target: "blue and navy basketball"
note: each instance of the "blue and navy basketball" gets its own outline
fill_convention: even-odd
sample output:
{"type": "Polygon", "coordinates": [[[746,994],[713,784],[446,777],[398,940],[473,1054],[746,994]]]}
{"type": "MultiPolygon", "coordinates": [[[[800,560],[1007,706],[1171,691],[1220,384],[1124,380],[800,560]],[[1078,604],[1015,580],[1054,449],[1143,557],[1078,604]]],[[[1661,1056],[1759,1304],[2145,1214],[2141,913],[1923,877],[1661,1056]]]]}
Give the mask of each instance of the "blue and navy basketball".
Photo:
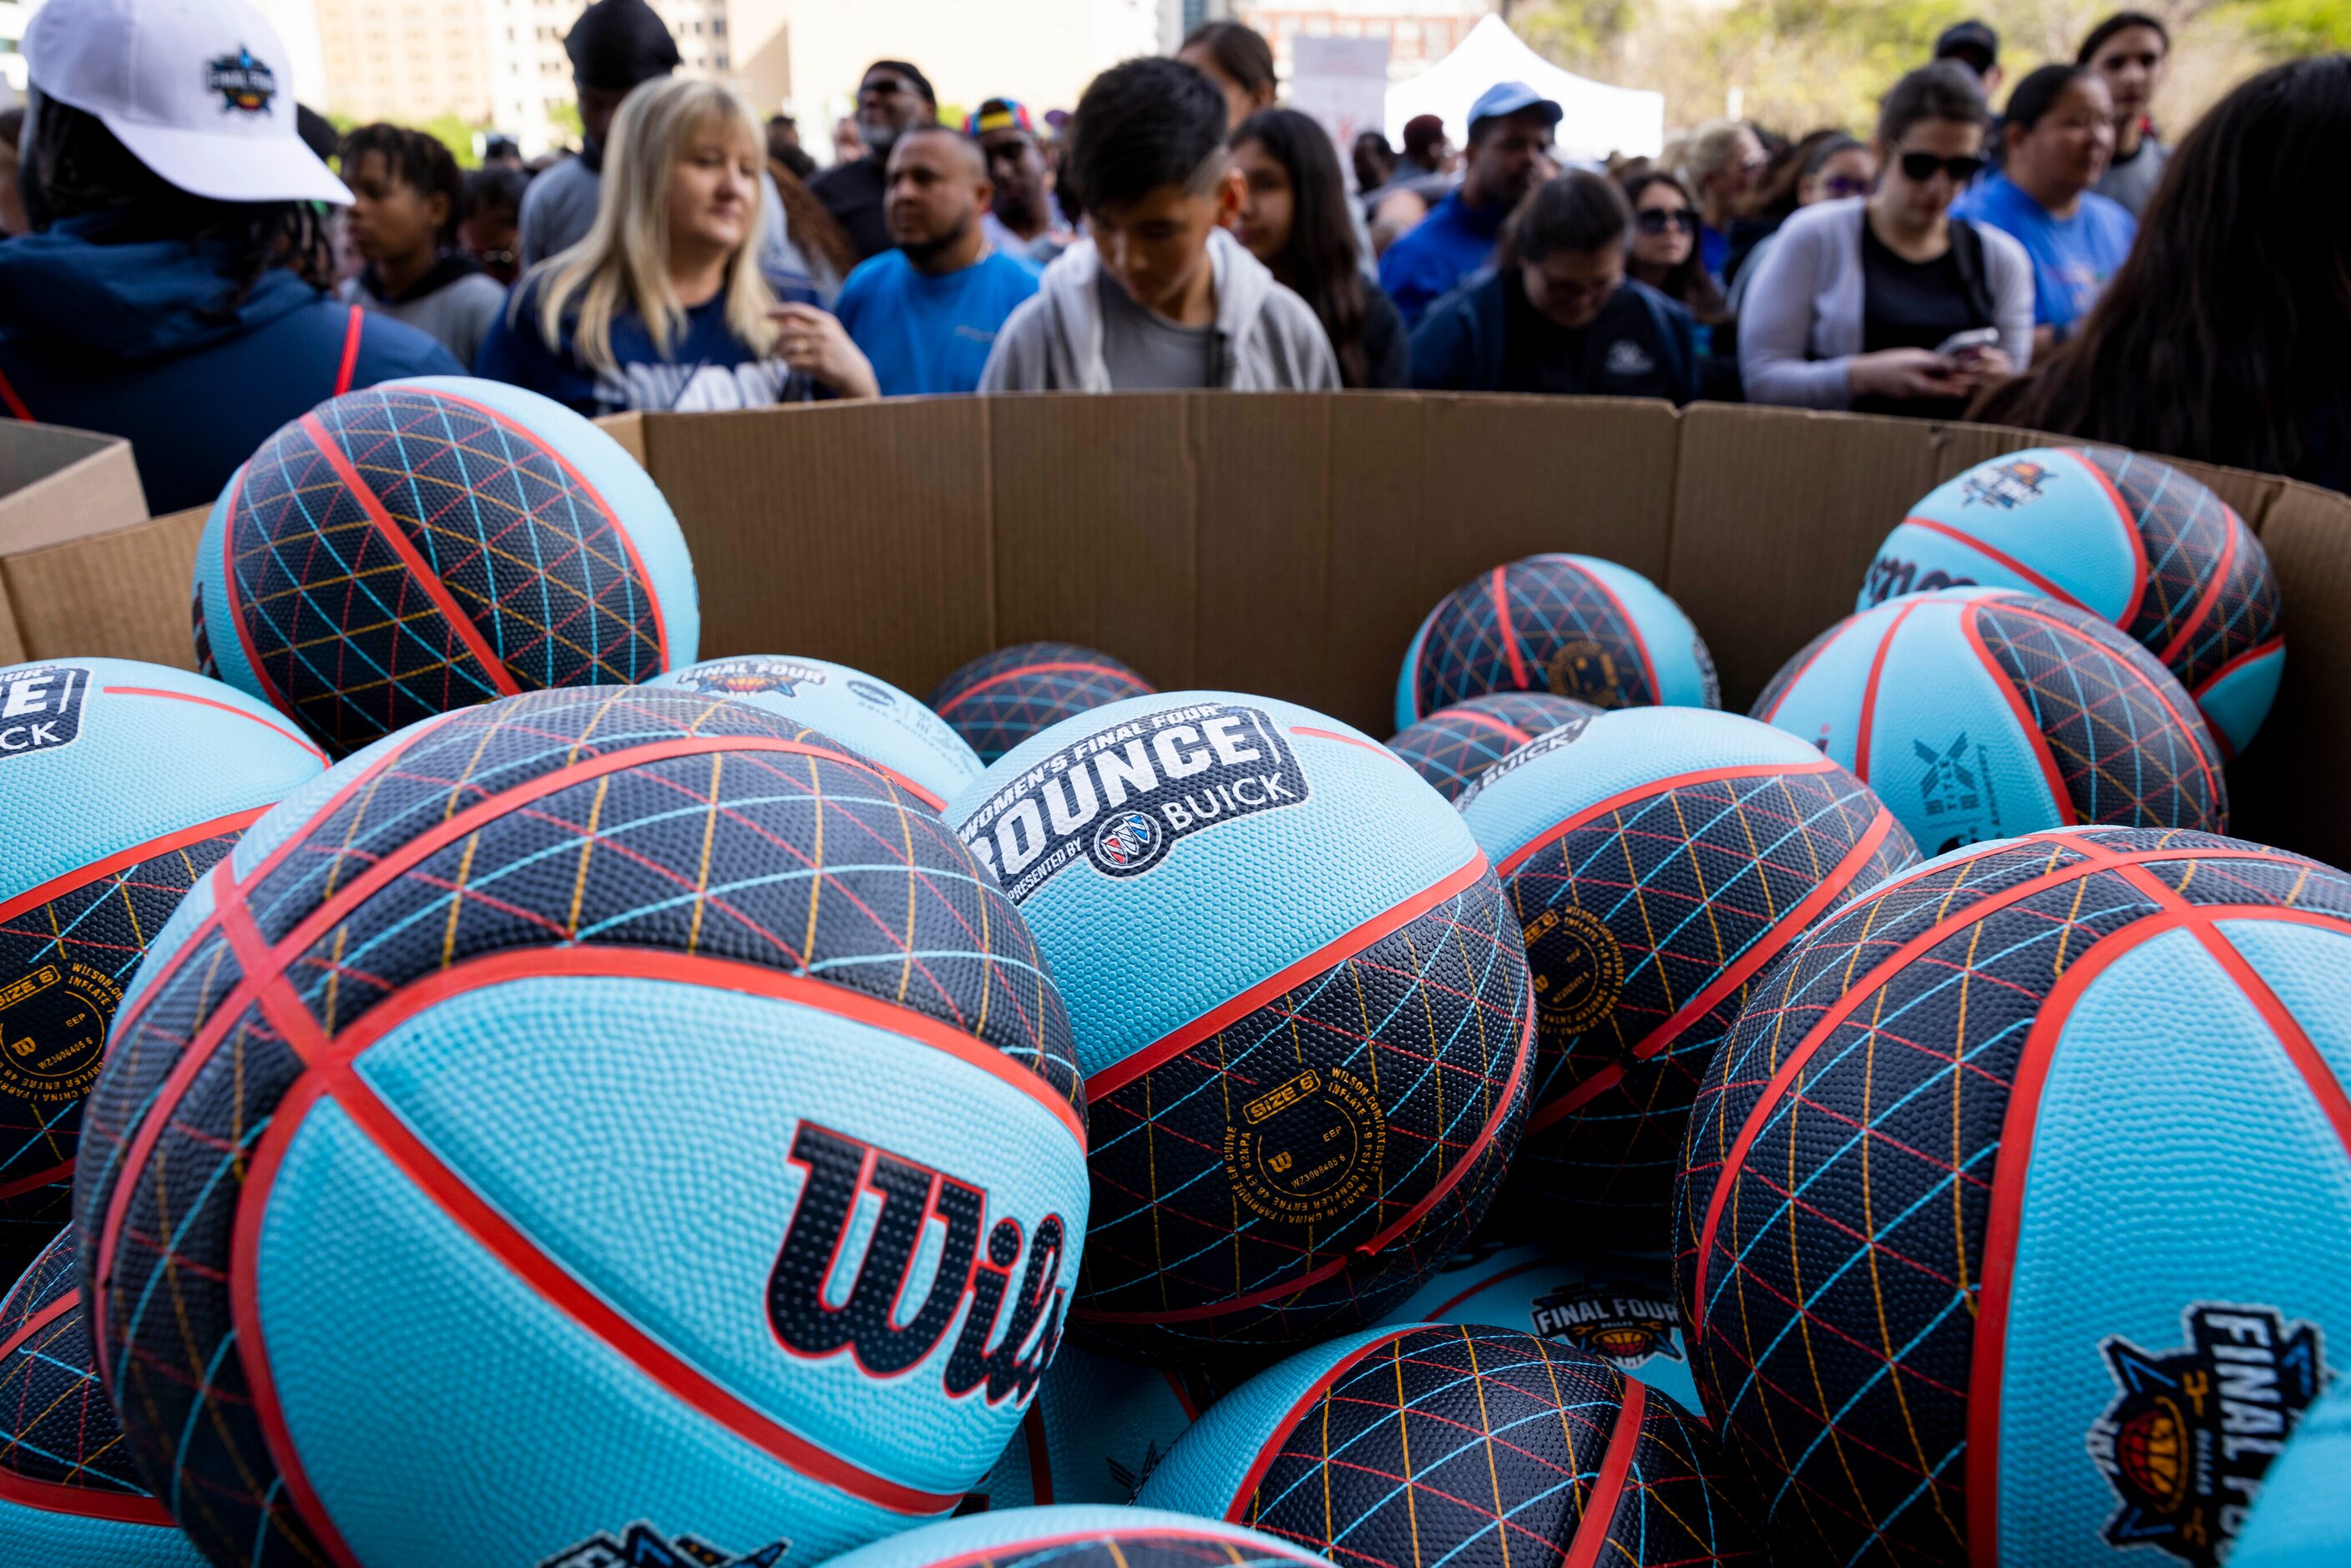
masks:
{"type": "Polygon", "coordinates": [[[1653,707],[1610,712],[1551,731],[1492,768],[1457,804],[1496,870],[1526,941],[1537,1007],[1538,1061],[1526,1132],[1513,1166],[1507,1222],[1559,1246],[1664,1256],[1670,1250],[1669,1204],[1687,1113],[1709,1062],[1762,967],[1824,912],[1918,859],[1912,840],[1869,787],[1805,742],[1750,718],[1702,709],[1653,707]]]}
{"type": "MultiPolygon", "coordinates": [[[[1137,1508],[1077,1505],[1011,1509],[927,1525],[834,1559],[827,1568],[1325,1568],[1322,1559],[1259,1532],[1186,1514],[1137,1508]]],[[[666,1563],[672,1559],[628,1557],[614,1562],[666,1563]]]]}
{"type": "Polygon", "coordinates": [[[75,1232],[68,1227],[49,1244],[0,1301],[0,1562],[29,1568],[202,1568],[204,1560],[138,1477],[122,1445],[120,1427],[96,1375],[80,1304],[79,1270],[75,1232]]]}
{"type": "Polygon", "coordinates": [[[1389,746],[1447,799],[1457,800],[1481,774],[1528,741],[1573,720],[1603,711],[1589,703],[1544,693],[1506,692],[1470,698],[1422,717],[1390,738],[1389,746]]]}
{"type": "Polygon", "coordinates": [[[2230,1560],[2232,1568],[2340,1568],[2351,1556],[2351,1382],[2338,1381],[2334,1389],[2313,1405],[2296,1424],[2294,1435],[2271,1467],[2254,1498],[2230,1560]]]}
{"type": "Polygon", "coordinates": [[[0,668],[0,833],[9,849],[0,877],[0,1261],[19,1270],[67,1220],[84,1098],[98,1076],[107,1030],[148,946],[181,899],[266,809],[324,769],[325,758],[278,714],[240,693],[184,671],[124,660],[86,659],[0,668]]]}
{"type": "Polygon", "coordinates": [[[931,710],[898,688],[854,668],[812,658],[747,655],[707,661],[659,676],[645,684],[733,697],[760,706],[810,732],[848,747],[935,809],[983,771],[983,765],[965,741],[931,710]]]}
{"type": "Polygon", "coordinates": [[[1677,1206],[1677,1287],[1697,1383],[1715,1429],[1753,1482],[1782,1562],[2105,1564],[2121,1560],[2221,1563],[2275,1452],[2332,1377],[2351,1338],[2351,876],[2286,852],[2196,832],[2083,827],[1974,847],[1917,867],[1827,917],[1761,978],[1693,1113],[1677,1206]]]}
{"type": "Polygon", "coordinates": [[[633,683],[697,658],[699,618],[694,572],[675,518],[648,475],[615,440],[565,406],[517,387],[468,378],[434,377],[382,384],[331,399],[279,430],[234,475],[213,511],[198,548],[193,595],[197,646],[205,671],[277,706],[337,758],[434,714],[533,689],[633,683]]]}
{"type": "Polygon", "coordinates": [[[2171,672],[2199,707],[2225,754],[2241,750],[2263,721],[2278,686],[2284,660],[2279,584],[2260,541],[2237,514],[2201,483],[2160,461],[2113,447],[2023,450],[1975,466],[1931,492],[1887,538],[1868,573],[1856,608],[1866,609],[1905,593],[1965,584],[2014,587],[2094,614],[2126,631],[2171,672]]]}
{"type": "Polygon", "coordinates": [[[215,1564],[585,1563],[639,1521],[737,1560],[791,1546],[812,1561],[953,1509],[1004,1448],[1057,1344],[1086,1219],[1084,1110],[1064,1011],[1019,915],[931,812],[871,765],[747,703],[640,685],[530,693],[420,723],[344,760],[259,821],[174,914],[120,1010],[90,1105],[76,1197],[98,1359],[140,1476],[215,1564]]]}
{"type": "Polygon", "coordinates": [[[1719,706],[1719,686],[1711,656],[1685,613],[1645,576],[1611,562],[1580,554],[1541,554],[1499,566],[1449,594],[1430,612],[1407,648],[1396,689],[1395,723],[1399,729],[1467,699],[1498,692],[1546,692],[1605,708],[1659,705],[1719,706]]]}
{"type": "Polygon", "coordinates": [[[1224,1381],[1206,1369],[1143,1364],[1064,1342],[1021,1423],[1020,1431],[964,1505],[964,1511],[1069,1503],[1124,1504],[1176,1439],[1220,1394],[1224,1381]]]}
{"type": "Polygon", "coordinates": [[[1959,588],[1911,594],[1843,620],[1795,656],[1761,694],[1753,716],[1807,740],[1876,790],[1927,853],[2070,824],[2101,824],[2224,831],[2228,800],[2220,758],[2208,729],[2180,685],[2142,648],[2098,617],[2008,589],[1959,588]]]}
{"type": "Polygon", "coordinates": [[[1702,1414],[1680,1337],[1669,1267],[1655,1260],[1587,1255],[1578,1261],[1541,1244],[1509,1247],[1480,1243],[1457,1257],[1390,1314],[1382,1326],[1398,1327],[1425,1322],[1487,1324],[1520,1330],[1599,1358],[1696,1416],[1702,1414]]]}
{"type": "Polygon", "coordinates": [[[1180,1439],[1138,1495],[1137,1504],[1226,1520],[1306,1547],[1343,1568],[1374,1563],[1416,1568],[1514,1563],[1656,1568],[1765,1561],[1705,1424],[1601,1359],[1529,1333],[1491,1325],[1440,1323],[1371,1329],[1295,1354],[1226,1396],[1180,1439]]]}
{"type": "Polygon", "coordinates": [[[931,694],[928,706],[966,740],[984,764],[991,764],[1031,737],[1060,721],[1122,699],[1149,695],[1157,689],[1131,668],[1105,653],[1071,643],[1041,642],[1004,648],[969,662],[951,673],[931,694]]]}
{"type": "Polygon", "coordinates": [[[1390,750],[1334,719],[1274,698],[1189,691],[1127,700],[1066,721],[1014,749],[950,805],[947,820],[1026,916],[1069,1004],[1093,1135],[1092,1228],[1072,1322],[1098,1341],[1176,1362],[1266,1353],[1374,1321],[1460,1247],[1485,1212],[1516,1145],[1531,1071],[1531,1020],[1523,942],[1485,856],[1455,810],[1390,750]]]}

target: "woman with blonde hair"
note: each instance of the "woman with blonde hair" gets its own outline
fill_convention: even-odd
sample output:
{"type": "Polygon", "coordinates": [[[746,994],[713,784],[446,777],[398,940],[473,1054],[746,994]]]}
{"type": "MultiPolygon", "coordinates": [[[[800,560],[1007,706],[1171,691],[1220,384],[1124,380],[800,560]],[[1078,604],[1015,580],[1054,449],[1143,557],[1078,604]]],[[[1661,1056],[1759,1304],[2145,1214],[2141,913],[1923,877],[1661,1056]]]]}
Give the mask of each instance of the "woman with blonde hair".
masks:
{"type": "Polygon", "coordinates": [[[632,90],[615,118],[607,148],[598,215],[587,237],[527,274],[480,349],[475,373],[532,389],[592,416],[626,410],[736,409],[827,396],[853,398],[877,395],[872,369],[835,319],[810,304],[779,304],[757,266],[765,134],[746,101],[718,84],[673,78],[632,90]]]}
{"type": "Polygon", "coordinates": [[[1701,265],[1719,287],[1729,248],[1729,230],[1769,161],[1754,128],[1742,121],[1724,120],[1708,122],[1691,134],[1680,160],[1684,183],[1695,198],[1701,222],[1698,248],[1701,265]]]}

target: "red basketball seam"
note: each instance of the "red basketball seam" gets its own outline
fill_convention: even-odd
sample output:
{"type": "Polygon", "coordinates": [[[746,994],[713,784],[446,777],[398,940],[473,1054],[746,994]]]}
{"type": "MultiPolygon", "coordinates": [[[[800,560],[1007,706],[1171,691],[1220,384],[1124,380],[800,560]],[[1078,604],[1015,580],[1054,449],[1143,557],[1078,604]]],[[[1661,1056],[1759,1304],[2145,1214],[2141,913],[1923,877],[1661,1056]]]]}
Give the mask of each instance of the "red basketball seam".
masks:
{"type": "Polygon", "coordinates": [[[1402,764],[1402,759],[1387,747],[1367,739],[1333,731],[1301,726],[1290,727],[1290,734],[1306,737],[1328,740],[1347,744],[1379,755],[1388,760],[1402,764]]]}
{"type": "Polygon", "coordinates": [[[2220,559],[2214,568],[2211,578],[2186,621],[2163,648],[2156,653],[2157,659],[2168,667],[2182,648],[2203,626],[2229,580],[2239,549],[2238,528],[2232,525],[2236,520],[2232,513],[2228,516],[2222,529],[2225,541],[2220,559]]]}
{"type": "Polygon", "coordinates": [[[1583,569],[1578,562],[1578,568],[1593,588],[1608,601],[1625,628],[1647,685],[1653,704],[1662,704],[1665,700],[1662,685],[1638,622],[1626,610],[1621,600],[1596,571],[1583,569]]]}
{"type": "Polygon", "coordinates": [[[1353,956],[1471,886],[1488,871],[1488,861],[1480,850],[1462,866],[1435,884],[1374,916],[1243,992],[1123,1059],[1088,1077],[1085,1087],[1090,1098],[1113,1093],[1278,998],[1297,984],[1353,956]]]}
{"type": "Polygon", "coordinates": [[[1516,872],[1536,852],[1579,828],[1631,803],[1675,789],[1706,783],[1760,777],[1812,775],[1837,770],[1838,765],[1824,756],[1801,762],[1772,762],[1701,769],[1634,785],[1580,810],[1541,833],[1507,855],[1496,868],[1499,876],[1508,877],[1516,872]]]}
{"type": "Polygon", "coordinates": [[[1641,1434],[1646,1406],[1646,1387],[1638,1380],[1622,1378],[1623,1394],[1605,1455],[1580,1513],[1571,1548],[1565,1555],[1562,1568],[1593,1568],[1611,1536],[1611,1527],[1641,1434]]]}
{"type": "Polygon", "coordinates": [[[1163,1368],[1162,1373],[1187,1422],[1196,1420],[1201,1413],[1181,1376],[1174,1371],[1163,1368]]]}
{"type": "Polygon", "coordinates": [[[1960,626],[1982,669],[2009,708],[2022,737],[2037,762],[2061,826],[2081,822],[2081,815],[2055,760],[2043,728],[1991,653],[1978,623],[1978,604],[1970,603],[1960,608],[1960,626]]]}
{"type": "Polygon", "coordinates": [[[1432,718],[1442,716],[1482,726],[1499,731],[1517,744],[1523,745],[1534,737],[1521,728],[1494,716],[1470,708],[1458,706],[1428,716],[1432,718]]]}
{"type": "MultiPolygon", "coordinates": [[[[1956,916],[1941,920],[1903,944],[1850,986],[1793,1046],[1750,1107],[1717,1177],[1698,1239],[1689,1332],[1694,1336],[1704,1333],[1706,1290],[1715,1238],[1724,1207],[1748,1152],[1781,1097],[1834,1030],[1899,969],[1959,930],[2038,893],[2102,871],[2191,857],[2202,861],[2239,860],[2297,865],[2294,858],[2261,850],[2231,851],[2197,848],[2171,848],[2116,854],[2088,840],[2068,834],[2051,836],[2085,857],[2082,862],[2030,878],[1984,899],[1956,916]]],[[[1873,894],[1889,891],[1891,883],[1873,894]]]]}
{"type": "Polygon", "coordinates": [[[1029,1463],[1032,1501],[1035,1506],[1050,1506],[1054,1501],[1050,1448],[1043,1422],[1043,1401],[1039,1398],[1033,1400],[1021,1420],[1020,1428],[1029,1463]]]}
{"type": "Polygon", "coordinates": [[[1082,1307],[1073,1308],[1071,1316],[1092,1322],[1156,1323],[1206,1320],[1247,1310],[1295,1294],[1342,1271],[1353,1255],[1374,1256],[1417,1223],[1479,1164],[1479,1156],[1491,1144],[1517,1097],[1532,1049],[1535,1012],[1531,992],[1512,1071],[1479,1135],[1469,1142],[1454,1166],[1404,1215],[1353,1249],[1276,1284],[1223,1301],[1192,1308],[1143,1312],[1104,1311],[1082,1307]]]}
{"type": "Polygon", "coordinates": [[[0,1469],[0,1501],[46,1512],[175,1530],[175,1522],[162,1502],[151,1496],[132,1496],[32,1480],[0,1469]]]}
{"type": "Polygon", "coordinates": [[[1510,612],[1506,589],[1507,566],[1497,566],[1489,575],[1489,592],[1497,617],[1499,638],[1506,653],[1515,685],[1523,690],[1530,685],[1526,666],[1518,646],[1518,640],[1510,612]]]}
{"type": "Polygon", "coordinates": [[[1916,528],[1939,535],[1978,553],[2031,583],[2034,591],[2087,613],[2097,613],[2067,591],[2011,556],[1970,535],[1940,521],[1918,516],[1905,517],[1902,526],[1916,528]]]}
{"type": "Polygon", "coordinates": [[[522,436],[553,463],[594,507],[625,554],[636,581],[642,585],[654,617],[657,666],[665,671],[671,663],[666,632],[666,617],[655,583],[645,569],[633,540],[613,507],[601,494],[554,445],[504,413],[486,403],[438,387],[432,392],[433,397],[469,409],[486,421],[522,436]]]}
{"type": "Polygon", "coordinates": [[[79,1291],[68,1291],[60,1297],[34,1313],[13,1333],[5,1340],[0,1340],[0,1361],[4,1361],[44,1328],[78,1305],[79,1291]]]}
{"type": "MultiPolygon", "coordinates": [[[[1855,875],[1873,858],[1894,827],[1892,814],[1884,808],[1856,844],[1821,883],[1735,962],[1626,1053],[1634,1062],[1647,1060],[1802,935],[1823,910],[1848,888],[1855,875]]],[[[1552,1124],[1620,1080],[1627,1063],[1621,1060],[1612,1064],[1616,1073],[1604,1083],[1600,1073],[1531,1114],[1526,1130],[1531,1134],[1552,1124]]]]}
{"type": "Polygon", "coordinates": [[[141,696],[194,704],[218,709],[272,730],[310,754],[323,765],[329,760],[322,750],[308,739],[270,720],[253,714],[239,706],[197,695],[158,688],[110,685],[100,689],[107,694],[141,696]]]}
{"type": "Polygon", "coordinates": [[[241,831],[271,809],[265,805],[232,813],[142,841],[33,887],[0,904],[0,922],[10,920],[27,910],[36,909],[61,896],[136,865],[218,836],[241,831]]]}
{"type": "MultiPolygon", "coordinates": [[[[2144,688],[2187,737],[2197,756],[2199,768],[2204,777],[2207,800],[2217,809],[2225,797],[2202,746],[2195,744],[2199,734],[2209,737],[2199,714],[2191,724],[2189,716],[2180,713],[2170,702],[2159,685],[2147,680],[2126,655],[2108,650],[2109,655],[2141,679],[2144,688]]],[[[2033,610],[2028,605],[2007,603],[2001,606],[2004,612],[2012,613],[2095,642],[2095,638],[2074,627],[2033,610]]],[[[2126,643],[2136,643],[2125,636],[2126,643]]]]}
{"type": "Polygon", "coordinates": [[[1856,727],[1854,775],[1865,784],[1868,780],[1875,712],[1882,674],[1901,624],[1925,600],[1908,600],[1890,621],[1874,650],[1861,700],[1856,727]]]}
{"type": "Polygon", "coordinates": [[[275,449],[275,439],[253,458],[236,469],[221,507],[223,591],[230,622],[251,674],[263,688],[263,695],[272,706],[290,715],[292,707],[287,696],[268,675],[247,623],[243,596],[237,591],[236,533],[242,493],[250,464],[275,449]]]}
{"type": "MultiPolygon", "coordinates": [[[[1781,683],[1769,708],[1757,716],[1762,722],[1772,723],[1790,695],[1800,685],[1803,677],[1819,660],[1862,621],[1862,614],[1855,614],[1840,622],[1819,639],[1805,653],[1801,664],[1781,683]]],[[[1864,776],[1856,770],[1856,777],[1864,776]]]]}
{"type": "Polygon", "coordinates": [[[1022,664],[989,676],[962,690],[935,710],[942,718],[969,698],[984,691],[1019,676],[1041,673],[1079,673],[1097,674],[1143,686],[1144,690],[1134,695],[1152,695],[1151,689],[1130,672],[1110,666],[1079,662],[1048,662],[1031,664],[1022,664]]]}
{"type": "Polygon", "coordinates": [[[392,518],[381,501],[361,477],[315,412],[303,414],[298,423],[329,469],[366,516],[371,525],[406,568],[419,592],[434,606],[454,635],[480,666],[482,676],[501,695],[517,695],[523,688],[500,654],[492,649],[470,614],[457,602],[448,584],[441,579],[392,518]]]}
{"type": "Polygon", "coordinates": [[[1270,1428],[1255,1459],[1238,1483],[1222,1515],[1226,1522],[1244,1523],[1251,1501],[1286,1438],[1313,1405],[1324,1397],[1341,1376],[1373,1354],[1416,1330],[1416,1325],[1380,1334],[1335,1359],[1332,1365],[1308,1385],[1284,1416],[1270,1428]]]}
{"type": "MultiPolygon", "coordinates": [[[[2223,663],[2189,694],[2200,704],[2202,697],[2221,682],[2246,665],[2265,658],[2283,648],[2284,639],[2279,635],[2252,647],[2223,663]]],[[[2220,738],[2216,730],[2215,740],[2220,738]]]]}
{"type": "Polygon", "coordinates": [[[1534,1270],[1545,1267],[1552,1260],[1538,1257],[1481,1279],[1426,1312],[1426,1317],[1432,1321],[1444,1320],[1447,1313],[1468,1300],[1509,1280],[1534,1270]]]}
{"type": "Polygon", "coordinates": [[[2133,590],[2128,601],[2114,622],[2119,627],[2126,627],[2136,622],[2147,589],[2152,569],[2146,554],[2146,541],[2136,519],[2136,512],[2122,496],[2114,482],[2085,450],[2069,450],[2066,455],[2074,457],[2106,495],[2113,507],[2114,517],[2131,552],[2134,563],[2133,590]]]}

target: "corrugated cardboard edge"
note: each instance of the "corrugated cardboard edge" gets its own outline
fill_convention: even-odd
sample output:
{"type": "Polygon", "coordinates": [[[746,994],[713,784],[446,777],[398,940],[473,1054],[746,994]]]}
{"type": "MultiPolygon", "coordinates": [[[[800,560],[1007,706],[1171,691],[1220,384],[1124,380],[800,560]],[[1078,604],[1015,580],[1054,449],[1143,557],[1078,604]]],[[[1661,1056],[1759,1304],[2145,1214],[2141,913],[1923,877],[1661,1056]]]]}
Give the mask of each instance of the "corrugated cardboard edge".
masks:
{"type": "Polygon", "coordinates": [[[135,659],[186,669],[195,667],[189,607],[194,553],[210,508],[196,508],[0,559],[0,581],[21,637],[20,660],[98,655],[135,659]]]}

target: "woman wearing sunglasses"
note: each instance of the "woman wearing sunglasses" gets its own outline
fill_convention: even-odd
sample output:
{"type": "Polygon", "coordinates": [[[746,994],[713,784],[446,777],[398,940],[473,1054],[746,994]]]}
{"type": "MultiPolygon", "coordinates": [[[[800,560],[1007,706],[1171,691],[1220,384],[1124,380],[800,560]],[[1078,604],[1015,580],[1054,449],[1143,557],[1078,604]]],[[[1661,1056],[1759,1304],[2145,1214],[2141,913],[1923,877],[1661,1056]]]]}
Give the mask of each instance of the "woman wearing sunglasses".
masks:
{"type": "Polygon", "coordinates": [[[2003,232],[1951,217],[1952,202],[1980,172],[1986,107],[1980,82],[1965,67],[1945,61],[1911,72],[1882,99],[1875,143],[1882,172],[1868,197],[1823,201],[1792,216],[1760,262],[1740,323],[1740,358],[1747,397],[1756,402],[1957,419],[1975,392],[2029,362],[2032,339],[2032,270],[2022,246],[2003,232]]]}
{"type": "Polygon", "coordinates": [[[1726,315],[1724,295],[1703,267],[1698,254],[1699,214],[1686,188],[1673,174],[1654,168],[1627,181],[1624,191],[1632,209],[1633,225],[1629,235],[1626,269],[1629,275],[1688,309],[1701,325],[1719,323],[1726,315]]]}
{"type": "Polygon", "coordinates": [[[1822,130],[1812,132],[1790,147],[1784,165],[1776,161],[1759,191],[1750,214],[1733,226],[1728,306],[1733,317],[1743,308],[1745,297],[1781,226],[1798,210],[1826,201],[1865,197],[1874,189],[1878,162],[1874,149],[1840,130],[1822,130]]]}

